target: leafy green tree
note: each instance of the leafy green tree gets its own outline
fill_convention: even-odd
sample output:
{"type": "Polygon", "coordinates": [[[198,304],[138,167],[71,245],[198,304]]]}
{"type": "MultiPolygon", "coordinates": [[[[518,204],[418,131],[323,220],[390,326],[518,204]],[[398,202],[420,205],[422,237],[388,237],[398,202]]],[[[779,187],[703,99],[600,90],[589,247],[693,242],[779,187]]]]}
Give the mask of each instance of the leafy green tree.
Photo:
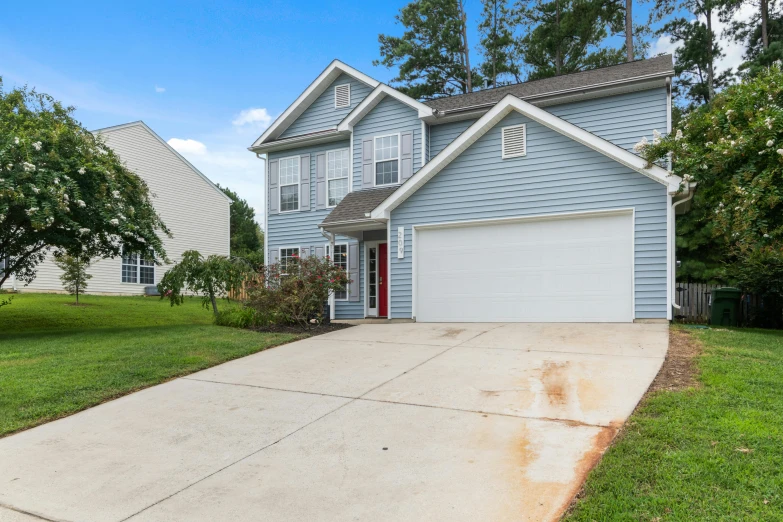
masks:
{"type": "Polygon", "coordinates": [[[263,265],[263,233],[259,225],[255,220],[255,213],[252,207],[235,192],[226,187],[217,186],[232,200],[230,211],[230,252],[232,256],[245,257],[251,256],[263,265]]]}
{"type": "Polygon", "coordinates": [[[240,259],[234,259],[224,256],[212,255],[205,258],[197,251],[190,250],[183,253],[182,259],[166,272],[157,287],[161,295],[161,299],[168,298],[172,306],[182,304],[184,300],[184,292],[189,291],[202,296],[202,303],[205,308],[211,307],[214,314],[218,315],[217,298],[228,298],[229,293],[241,289],[244,283],[254,272],[248,263],[240,259]]]}
{"type": "Polygon", "coordinates": [[[676,132],[648,144],[643,141],[635,148],[650,162],[664,161],[671,154],[674,169],[684,180],[697,182],[701,208],[705,214],[701,222],[710,224],[713,234],[725,248],[726,278],[737,280],[751,268],[762,273],[754,277],[757,282],[767,276],[771,281],[778,276],[771,271],[764,275],[764,266],[769,266],[771,270],[783,265],[783,199],[781,195],[783,170],[783,71],[776,65],[755,77],[746,78],[742,83],[728,87],[716,96],[709,105],[702,106],[683,117],[676,132]],[[761,255],[767,264],[759,262],[761,255]],[[772,264],[770,259],[782,259],[772,264]]]}
{"type": "Polygon", "coordinates": [[[80,257],[64,254],[66,255],[56,255],[54,259],[55,264],[63,271],[60,277],[64,287],[71,295],[75,295],[76,299],[76,304],[79,304],[79,295],[83,294],[88,285],[88,280],[94,277],[86,271],[90,264],[90,260],[80,257]]]}
{"type": "Polygon", "coordinates": [[[617,3],[594,0],[534,0],[529,2],[522,0],[517,6],[521,22],[527,33],[517,43],[520,54],[529,69],[528,79],[532,80],[576,72],[623,62],[623,49],[613,49],[603,45],[610,31],[615,32],[623,23],[623,13],[617,3]]]}
{"type": "Polygon", "coordinates": [[[378,36],[381,59],[373,61],[374,65],[382,65],[388,68],[398,67],[398,75],[391,81],[397,84],[396,88],[414,98],[421,99],[430,99],[440,96],[472,92],[478,72],[471,69],[467,32],[467,17],[462,0],[415,0],[402,8],[395,18],[406,29],[401,37],[382,34],[378,36]]]}
{"type": "MultiPolygon", "coordinates": [[[[498,78],[508,77],[517,82],[521,81],[520,76],[520,68],[516,61],[514,31],[516,19],[508,6],[507,0],[482,0],[483,9],[480,22],[478,27],[480,36],[479,51],[484,58],[483,62],[480,67],[482,75],[490,81],[493,87],[498,85],[498,78]]],[[[501,80],[501,84],[506,83],[501,80]]]]}
{"type": "Polygon", "coordinates": [[[27,284],[34,279],[37,267],[51,250],[74,256],[86,258],[120,256],[123,246],[140,253],[149,259],[165,259],[166,253],[157,232],[168,234],[168,230],[153,207],[147,185],[135,174],[125,167],[118,157],[102,140],[85,129],[72,116],[73,108],[63,106],[48,95],[24,88],[5,91],[0,79],[0,259],[6,259],[7,265],[0,275],[0,286],[12,275],[27,284]]]}
{"type": "Polygon", "coordinates": [[[757,74],[777,61],[783,60],[783,15],[776,4],[767,0],[728,0],[724,5],[721,15],[722,19],[731,23],[726,32],[737,42],[743,43],[746,47],[744,57],[745,61],[738,69],[752,75],[757,74]],[[734,15],[738,10],[747,5],[754,5],[757,9],[751,18],[746,20],[734,20],[734,15]]]}

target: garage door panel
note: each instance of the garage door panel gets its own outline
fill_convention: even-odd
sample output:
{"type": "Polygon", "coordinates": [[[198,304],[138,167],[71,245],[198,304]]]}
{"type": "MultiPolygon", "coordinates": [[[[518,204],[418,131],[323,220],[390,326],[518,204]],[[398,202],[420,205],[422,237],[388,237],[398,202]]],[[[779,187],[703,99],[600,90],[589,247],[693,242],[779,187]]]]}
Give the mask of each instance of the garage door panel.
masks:
{"type": "Polygon", "coordinates": [[[417,287],[417,320],[425,321],[632,321],[633,286],[632,213],[573,218],[418,230],[416,247],[417,287]]]}

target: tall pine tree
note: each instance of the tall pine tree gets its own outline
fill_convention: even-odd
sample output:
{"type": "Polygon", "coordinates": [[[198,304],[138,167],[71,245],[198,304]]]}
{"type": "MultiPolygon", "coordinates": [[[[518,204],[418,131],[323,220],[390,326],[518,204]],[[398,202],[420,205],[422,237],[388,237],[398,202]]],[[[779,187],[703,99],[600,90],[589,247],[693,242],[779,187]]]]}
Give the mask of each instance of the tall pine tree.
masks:
{"type": "Polygon", "coordinates": [[[478,27],[480,36],[479,50],[484,59],[481,68],[482,75],[488,80],[489,85],[495,86],[514,81],[521,82],[520,71],[514,46],[514,29],[517,20],[509,8],[507,0],[482,0],[483,9],[480,22],[478,27]]]}

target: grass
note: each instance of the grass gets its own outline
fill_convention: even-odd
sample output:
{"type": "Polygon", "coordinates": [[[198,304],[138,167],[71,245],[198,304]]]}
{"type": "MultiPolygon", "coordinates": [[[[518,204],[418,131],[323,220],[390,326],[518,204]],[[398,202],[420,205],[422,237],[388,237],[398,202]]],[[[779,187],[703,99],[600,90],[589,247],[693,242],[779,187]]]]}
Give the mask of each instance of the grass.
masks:
{"type": "Polygon", "coordinates": [[[678,392],[657,392],[650,395],[631,417],[626,428],[588,478],[583,497],[564,521],[653,521],[708,520],[712,521],[783,520],[783,331],[709,329],[692,333],[705,347],[697,361],[701,386],[678,392]]]}
{"type": "Polygon", "coordinates": [[[212,325],[212,312],[203,309],[199,299],[188,299],[183,306],[173,307],[157,298],[131,297],[83,296],[79,299],[86,306],[74,307],[72,296],[48,294],[18,294],[10,305],[0,308],[0,436],[31,427],[78,411],[133,391],[296,339],[297,335],[260,333],[212,325]]]}

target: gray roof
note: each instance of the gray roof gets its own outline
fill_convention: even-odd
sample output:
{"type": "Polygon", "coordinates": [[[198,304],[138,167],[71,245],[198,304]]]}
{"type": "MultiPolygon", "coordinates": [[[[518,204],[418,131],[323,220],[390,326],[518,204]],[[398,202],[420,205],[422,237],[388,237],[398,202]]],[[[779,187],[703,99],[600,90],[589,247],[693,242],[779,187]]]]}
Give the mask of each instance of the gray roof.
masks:
{"type": "Polygon", "coordinates": [[[369,219],[365,215],[373,210],[390,195],[400,187],[396,186],[367,189],[348,193],[343,199],[329,214],[321,224],[325,225],[369,219]]]}
{"type": "Polygon", "coordinates": [[[461,95],[440,98],[424,102],[427,105],[441,111],[449,111],[463,109],[470,107],[495,104],[508,94],[521,98],[548,94],[571,89],[587,88],[597,85],[653,75],[673,74],[672,55],[664,55],[656,57],[586,71],[483,90],[461,95]]]}

